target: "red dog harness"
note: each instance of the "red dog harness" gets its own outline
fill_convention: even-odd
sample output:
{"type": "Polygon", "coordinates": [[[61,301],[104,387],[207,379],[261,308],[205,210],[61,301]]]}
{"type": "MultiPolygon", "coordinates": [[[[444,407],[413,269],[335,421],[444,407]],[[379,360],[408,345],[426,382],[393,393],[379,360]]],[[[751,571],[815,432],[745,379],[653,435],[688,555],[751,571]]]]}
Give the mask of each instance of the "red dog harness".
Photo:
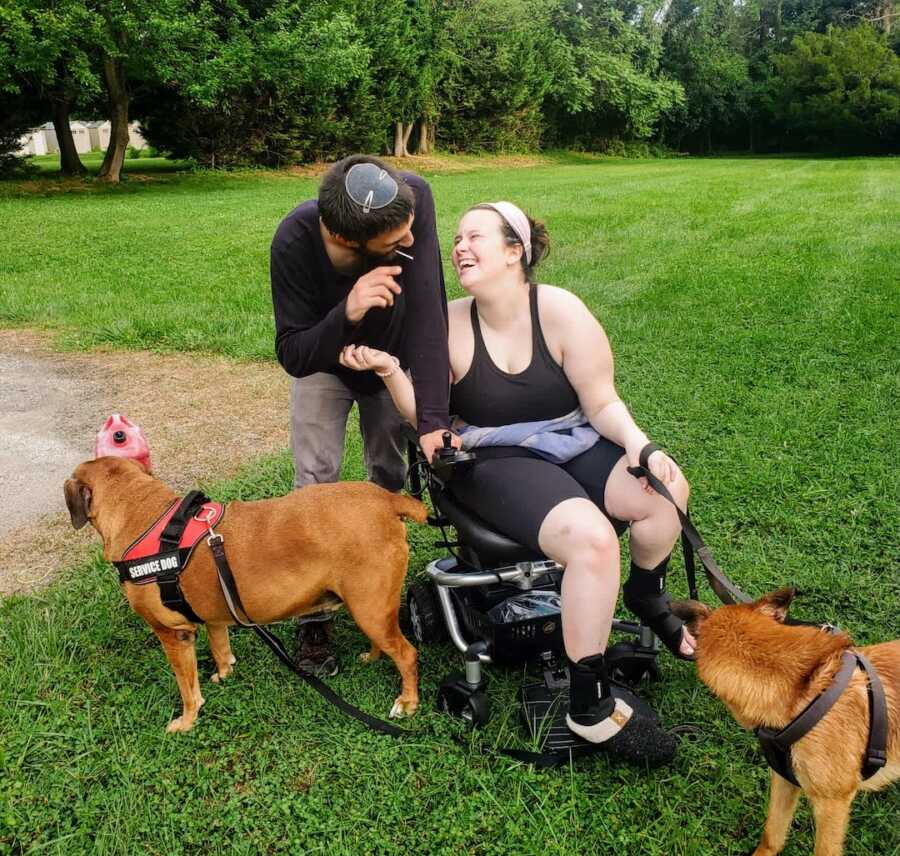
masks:
{"type": "Polygon", "coordinates": [[[120,582],[129,582],[140,585],[154,582],[159,585],[163,604],[169,608],[182,613],[191,621],[203,622],[191,608],[180,589],[179,576],[186,567],[197,545],[204,535],[211,534],[213,526],[221,521],[226,507],[221,503],[212,502],[199,491],[192,491],[182,501],[175,500],[166,510],[125,552],[121,560],[114,563],[119,573],[120,582]]]}

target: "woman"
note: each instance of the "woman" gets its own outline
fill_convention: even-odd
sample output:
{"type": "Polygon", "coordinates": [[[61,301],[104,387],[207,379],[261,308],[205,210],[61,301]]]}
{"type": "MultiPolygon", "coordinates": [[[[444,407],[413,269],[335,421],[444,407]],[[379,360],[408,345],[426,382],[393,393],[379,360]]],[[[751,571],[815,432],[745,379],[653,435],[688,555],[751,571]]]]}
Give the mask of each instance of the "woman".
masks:
{"type": "MultiPolygon", "coordinates": [[[[630,525],[631,572],[624,586],[625,605],[649,624],[676,656],[692,660],[694,641],[681,622],[670,613],[664,587],[666,564],[681,527],[673,506],[625,469],[639,464],[640,451],[649,443],[615,390],[612,353],[603,329],[577,296],[561,288],[536,284],[533,270],[549,249],[547,231],[509,202],[473,206],[461,219],[451,258],[462,287],[470,296],[449,304],[449,345],[451,369],[450,412],[472,426],[501,426],[555,419],[579,409],[600,436],[592,446],[567,462],[554,463],[522,447],[479,447],[477,464],[450,484],[456,496],[498,531],[543,553],[564,567],[561,601],[564,645],[572,666],[568,726],[577,734],[634,760],[646,760],[666,744],[654,719],[637,715],[625,701],[612,695],[604,658],[619,587],[619,534],[630,525]]],[[[353,345],[343,351],[340,362],[351,368],[379,373],[403,416],[415,424],[415,401],[411,383],[390,354],[353,345]]],[[[648,466],[684,508],[689,488],[676,463],[659,449],[649,456],[648,466]]]]}

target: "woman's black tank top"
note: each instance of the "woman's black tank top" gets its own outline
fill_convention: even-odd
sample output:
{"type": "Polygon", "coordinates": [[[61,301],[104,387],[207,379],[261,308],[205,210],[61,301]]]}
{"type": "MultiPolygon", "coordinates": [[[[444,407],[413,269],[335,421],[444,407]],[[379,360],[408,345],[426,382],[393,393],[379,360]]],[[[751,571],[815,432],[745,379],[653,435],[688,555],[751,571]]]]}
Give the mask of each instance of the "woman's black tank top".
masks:
{"type": "Polygon", "coordinates": [[[522,372],[515,374],[504,372],[495,365],[487,350],[482,336],[475,300],[471,305],[471,321],[474,338],[474,351],[471,366],[463,378],[450,387],[450,412],[469,424],[481,427],[491,427],[557,418],[570,412],[579,406],[578,396],[561,367],[550,354],[541,331],[537,302],[537,286],[532,285],[529,290],[532,337],[532,357],[529,366],[522,372]]]}

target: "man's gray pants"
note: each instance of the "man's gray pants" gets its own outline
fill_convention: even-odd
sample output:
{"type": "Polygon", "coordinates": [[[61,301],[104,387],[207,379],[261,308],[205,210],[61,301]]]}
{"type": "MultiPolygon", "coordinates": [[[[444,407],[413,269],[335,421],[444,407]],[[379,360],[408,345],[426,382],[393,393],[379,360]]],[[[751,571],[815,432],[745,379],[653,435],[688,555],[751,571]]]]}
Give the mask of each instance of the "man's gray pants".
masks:
{"type": "MultiPolygon", "coordinates": [[[[405,421],[399,413],[386,389],[367,395],[358,395],[333,374],[317,373],[301,378],[294,378],[291,387],[291,439],[295,468],[294,489],[317,483],[333,483],[339,481],[345,443],[347,418],[354,402],[358,404],[360,431],[362,436],[364,457],[369,480],[382,487],[397,492],[404,486],[407,465],[406,458],[407,430],[405,421]]],[[[299,624],[305,624],[333,620],[333,612],[322,612],[301,617],[299,624]]]]}
{"type": "Polygon", "coordinates": [[[291,439],[295,468],[294,489],[317,483],[333,483],[339,480],[344,450],[347,419],[354,401],[358,404],[360,429],[363,441],[363,452],[369,480],[391,491],[398,491],[404,486],[406,471],[406,423],[397,410],[386,388],[369,395],[357,394],[333,374],[317,373],[301,378],[293,378],[291,390],[291,439]]]}

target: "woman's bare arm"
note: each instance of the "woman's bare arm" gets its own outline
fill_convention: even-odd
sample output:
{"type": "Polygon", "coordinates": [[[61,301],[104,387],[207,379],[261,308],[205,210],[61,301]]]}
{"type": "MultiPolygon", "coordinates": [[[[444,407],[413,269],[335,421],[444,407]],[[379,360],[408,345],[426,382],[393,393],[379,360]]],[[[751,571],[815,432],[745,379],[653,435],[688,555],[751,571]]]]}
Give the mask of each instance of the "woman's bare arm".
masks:
{"type": "Polygon", "coordinates": [[[417,425],[415,397],[413,384],[401,368],[396,358],[386,352],[364,346],[350,346],[344,347],[338,359],[341,365],[359,371],[370,370],[389,374],[382,379],[398,411],[413,427],[417,425]]]}

